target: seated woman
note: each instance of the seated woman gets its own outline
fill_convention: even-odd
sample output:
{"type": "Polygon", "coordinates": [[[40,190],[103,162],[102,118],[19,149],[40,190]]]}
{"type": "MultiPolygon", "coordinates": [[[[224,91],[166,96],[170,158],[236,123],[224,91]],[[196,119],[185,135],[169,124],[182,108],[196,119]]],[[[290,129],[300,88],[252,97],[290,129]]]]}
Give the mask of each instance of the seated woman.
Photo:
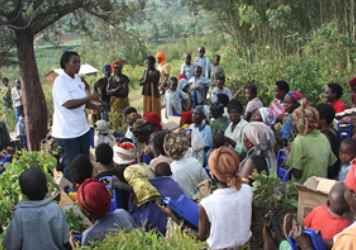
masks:
{"type": "Polygon", "coordinates": [[[300,108],[296,109],[293,113],[293,122],[296,126],[297,134],[291,145],[291,149],[286,164],[292,171],[291,172],[294,178],[303,184],[310,176],[327,177],[329,167],[333,165],[336,161],[336,157],[332,151],[330,144],[326,136],[318,130],[319,124],[319,113],[315,108],[308,105],[306,100],[304,100],[300,108]]]}
{"type": "Polygon", "coordinates": [[[185,133],[171,133],[166,136],[164,142],[164,147],[165,151],[174,161],[170,164],[172,173],[172,177],[180,186],[187,195],[192,198],[198,190],[197,187],[200,183],[209,178],[207,174],[202,166],[197,159],[187,155],[190,143],[188,137],[185,133]]]}
{"type": "Polygon", "coordinates": [[[240,161],[238,156],[233,149],[226,147],[222,147],[213,151],[209,157],[209,168],[213,177],[218,183],[218,189],[209,196],[203,199],[200,204],[200,210],[198,236],[200,240],[207,240],[210,249],[238,249],[246,244],[251,237],[252,203],[252,189],[248,184],[243,184],[239,174],[239,165],[240,161]]]}
{"type": "Polygon", "coordinates": [[[83,232],[81,243],[83,246],[87,245],[96,240],[103,240],[108,235],[123,230],[130,230],[134,228],[135,224],[130,214],[126,211],[122,209],[118,209],[112,212],[107,212],[109,211],[111,195],[107,190],[104,184],[94,179],[87,179],[79,188],[77,196],[78,202],[81,209],[94,224],[83,232]]]}
{"type": "Polygon", "coordinates": [[[166,152],[164,150],[163,143],[164,145],[164,140],[165,136],[169,133],[166,129],[161,131],[155,132],[150,136],[149,144],[149,148],[152,153],[154,157],[151,161],[150,165],[153,171],[155,171],[155,167],[160,163],[165,162],[169,164],[173,161],[172,160],[171,158],[167,156],[166,152]]]}
{"type": "Polygon", "coordinates": [[[268,126],[261,122],[251,122],[245,127],[243,135],[245,147],[247,151],[246,158],[241,163],[240,172],[240,176],[247,179],[249,179],[254,169],[260,172],[264,171],[268,173],[275,170],[276,166],[276,162],[275,155],[273,151],[273,147],[275,143],[274,133],[268,126]]]}
{"type": "Polygon", "coordinates": [[[167,218],[160,208],[158,207],[157,203],[161,198],[160,194],[150,181],[150,179],[154,177],[154,173],[150,168],[145,165],[141,164],[133,165],[126,168],[124,172],[124,177],[127,182],[132,188],[133,192],[129,204],[129,210],[137,225],[138,225],[148,231],[151,230],[158,232],[164,235],[166,231],[167,218]]]}
{"type": "Polygon", "coordinates": [[[280,138],[285,146],[294,136],[294,128],[292,116],[293,111],[299,107],[300,103],[299,102],[303,95],[298,91],[291,91],[289,92],[288,92],[284,99],[285,113],[286,111],[285,116],[283,120],[282,126],[279,133],[280,138]]]}

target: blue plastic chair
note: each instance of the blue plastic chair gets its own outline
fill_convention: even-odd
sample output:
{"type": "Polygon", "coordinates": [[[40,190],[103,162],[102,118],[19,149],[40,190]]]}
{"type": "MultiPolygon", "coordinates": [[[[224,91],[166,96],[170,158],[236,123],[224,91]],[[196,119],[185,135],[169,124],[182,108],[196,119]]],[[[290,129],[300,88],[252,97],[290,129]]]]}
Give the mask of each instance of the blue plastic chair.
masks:
{"type": "Polygon", "coordinates": [[[99,181],[105,184],[106,189],[111,193],[111,204],[109,210],[109,212],[111,212],[119,208],[122,208],[122,206],[120,203],[117,190],[114,188],[113,188],[112,184],[113,176],[104,176],[99,178],[99,181]]]}
{"type": "MultiPolygon", "coordinates": [[[[305,229],[304,232],[304,234],[310,238],[312,244],[313,250],[327,250],[327,248],[323,240],[320,235],[315,231],[311,229],[305,229]]],[[[292,249],[293,250],[298,250],[298,247],[296,241],[290,237],[289,236],[288,241],[292,249]]]]}
{"type": "Polygon", "coordinates": [[[158,177],[150,179],[151,184],[156,188],[162,197],[168,197],[172,199],[178,199],[182,194],[183,196],[184,192],[181,188],[178,183],[174,181],[171,177],[158,177]]]}
{"type": "Polygon", "coordinates": [[[183,194],[177,199],[172,199],[168,197],[163,199],[163,203],[172,210],[175,215],[180,219],[181,219],[189,226],[193,229],[197,230],[198,229],[199,221],[199,208],[197,203],[183,194]]]}
{"type": "Polygon", "coordinates": [[[277,156],[277,175],[280,179],[280,180],[284,182],[288,182],[290,179],[290,171],[286,168],[285,168],[283,164],[284,164],[287,159],[287,154],[285,150],[282,149],[278,151],[277,156]]]}

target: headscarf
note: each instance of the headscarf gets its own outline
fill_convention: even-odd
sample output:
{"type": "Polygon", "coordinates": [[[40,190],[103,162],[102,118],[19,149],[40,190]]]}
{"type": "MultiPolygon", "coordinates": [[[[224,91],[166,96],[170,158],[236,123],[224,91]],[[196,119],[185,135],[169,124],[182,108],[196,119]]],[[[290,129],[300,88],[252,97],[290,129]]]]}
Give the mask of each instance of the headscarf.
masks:
{"type": "Polygon", "coordinates": [[[158,51],[156,55],[157,60],[159,64],[164,64],[166,61],[166,54],[163,52],[162,51],[158,51]]]}
{"type": "Polygon", "coordinates": [[[186,112],[182,112],[181,115],[180,126],[182,126],[186,124],[192,124],[192,112],[190,111],[186,112]]]}
{"type": "Polygon", "coordinates": [[[95,218],[101,218],[105,216],[109,209],[111,200],[111,196],[104,184],[94,179],[88,179],[82,183],[79,188],[77,194],[77,200],[80,207],[91,215],[95,218]]]}
{"type": "Polygon", "coordinates": [[[233,187],[238,190],[240,189],[241,185],[241,179],[239,175],[239,171],[240,161],[239,157],[233,149],[223,146],[211,152],[208,161],[209,168],[211,172],[211,174],[221,182],[229,186],[229,187],[233,187]]]}
{"type": "Polygon", "coordinates": [[[145,113],[144,114],[144,119],[146,122],[151,124],[155,126],[159,129],[162,129],[161,123],[161,119],[159,115],[157,113],[153,112],[147,112],[145,113]]]}
{"type": "Polygon", "coordinates": [[[305,135],[318,128],[319,126],[319,114],[317,110],[313,107],[309,105],[306,99],[305,99],[301,101],[301,106],[294,111],[293,111],[292,115],[294,122],[294,123],[299,134],[305,135]]]}
{"type": "Polygon", "coordinates": [[[263,107],[259,109],[260,114],[262,119],[265,124],[269,126],[273,126],[274,125],[276,121],[276,117],[275,114],[271,108],[263,107]]]}
{"type": "Polygon", "coordinates": [[[294,91],[290,91],[287,93],[287,97],[288,95],[294,102],[298,102],[299,101],[303,98],[303,94],[300,91],[296,90],[294,91]]]}
{"type": "Polygon", "coordinates": [[[134,195],[134,201],[137,206],[144,205],[146,202],[154,200],[160,197],[160,195],[156,188],[152,185],[149,179],[154,177],[152,170],[148,166],[140,164],[132,165],[126,168],[124,172],[124,177],[128,184],[132,187],[134,195]]]}
{"type": "Polygon", "coordinates": [[[116,71],[114,70],[116,69],[118,65],[123,65],[127,62],[126,61],[122,59],[119,59],[117,60],[111,64],[112,71],[116,71]]]}
{"type": "Polygon", "coordinates": [[[166,154],[174,160],[178,160],[184,157],[185,154],[188,150],[190,146],[190,142],[186,134],[184,133],[180,132],[178,133],[170,133],[165,136],[164,143],[164,149],[166,154]]]}
{"type": "Polygon", "coordinates": [[[347,175],[344,183],[346,187],[356,193],[356,165],[354,161],[352,162],[352,166],[347,175]]]}
{"type": "Polygon", "coordinates": [[[120,165],[124,165],[131,164],[135,162],[136,162],[137,153],[135,144],[128,142],[122,142],[124,143],[119,143],[114,146],[113,149],[114,154],[113,156],[113,160],[116,164],[120,165]]]}
{"type": "Polygon", "coordinates": [[[270,127],[265,124],[261,122],[250,122],[244,129],[243,133],[246,138],[254,145],[253,149],[256,155],[263,155],[269,168],[273,170],[276,166],[276,162],[275,155],[273,151],[273,147],[276,141],[275,138],[274,133],[270,127]]]}

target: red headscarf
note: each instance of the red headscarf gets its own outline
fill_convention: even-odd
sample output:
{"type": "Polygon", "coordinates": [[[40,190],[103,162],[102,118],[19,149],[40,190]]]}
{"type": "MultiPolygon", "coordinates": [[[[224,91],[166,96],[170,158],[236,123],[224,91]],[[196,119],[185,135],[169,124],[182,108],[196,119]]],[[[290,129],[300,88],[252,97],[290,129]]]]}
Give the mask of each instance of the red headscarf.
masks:
{"type": "Polygon", "coordinates": [[[192,111],[187,111],[189,112],[182,112],[181,115],[181,119],[180,124],[181,126],[185,124],[192,124],[192,111]]]}
{"type": "Polygon", "coordinates": [[[164,52],[160,51],[158,51],[156,55],[157,60],[159,64],[164,64],[166,61],[166,56],[164,52]]]}
{"type": "Polygon", "coordinates": [[[160,129],[162,128],[161,124],[161,120],[159,115],[157,113],[153,112],[147,112],[145,113],[144,114],[144,120],[148,123],[152,124],[158,128],[160,129]]]}
{"type": "Polygon", "coordinates": [[[183,73],[179,75],[178,80],[182,80],[185,79],[186,81],[186,77],[183,73]]]}
{"type": "Polygon", "coordinates": [[[77,194],[77,200],[80,207],[91,215],[95,218],[102,218],[108,212],[110,205],[111,200],[111,196],[104,184],[94,179],[88,179],[82,183],[79,188],[77,194]]]}
{"type": "Polygon", "coordinates": [[[356,193],[356,160],[352,161],[352,166],[348,173],[344,182],[345,186],[349,189],[356,193]]]}

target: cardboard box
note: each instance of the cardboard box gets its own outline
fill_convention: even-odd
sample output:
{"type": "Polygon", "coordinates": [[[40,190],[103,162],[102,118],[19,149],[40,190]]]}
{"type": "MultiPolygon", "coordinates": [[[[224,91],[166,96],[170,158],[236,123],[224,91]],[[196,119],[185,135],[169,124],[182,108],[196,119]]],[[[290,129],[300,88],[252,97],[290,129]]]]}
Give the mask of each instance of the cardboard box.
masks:
{"type": "Polygon", "coordinates": [[[298,196],[298,219],[299,223],[303,224],[303,221],[306,215],[310,212],[315,208],[321,205],[326,204],[328,197],[329,192],[334,185],[337,181],[319,177],[309,177],[303,185],[297,184],[298,196]]]}

